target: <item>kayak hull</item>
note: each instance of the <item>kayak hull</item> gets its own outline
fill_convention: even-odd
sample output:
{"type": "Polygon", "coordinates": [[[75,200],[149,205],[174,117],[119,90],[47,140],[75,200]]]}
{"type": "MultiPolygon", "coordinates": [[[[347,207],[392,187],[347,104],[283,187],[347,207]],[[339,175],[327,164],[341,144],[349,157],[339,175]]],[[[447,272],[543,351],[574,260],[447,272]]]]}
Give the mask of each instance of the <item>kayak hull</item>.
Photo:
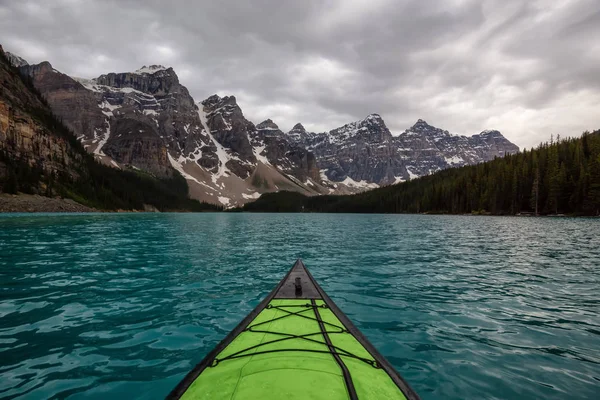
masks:
{"type": "Polygon", "coordinates": [[[299,259],[276,288],[221,342],[191,371],[171,393],[168,398],[179,399],[341,399],[418,399],[417,395],[393,368],[341,311],[319,286],[299,259]]]}

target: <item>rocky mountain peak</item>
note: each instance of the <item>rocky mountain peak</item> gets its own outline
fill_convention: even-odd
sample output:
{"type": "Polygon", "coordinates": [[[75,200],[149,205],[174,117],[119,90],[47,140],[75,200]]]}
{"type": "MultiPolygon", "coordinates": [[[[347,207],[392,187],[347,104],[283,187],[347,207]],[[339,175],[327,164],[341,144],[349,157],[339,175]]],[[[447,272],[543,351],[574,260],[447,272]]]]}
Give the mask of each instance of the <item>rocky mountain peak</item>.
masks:
{"type": "Polygon", "coordinates": [[[384,121],[380,115],[375,113],[371,114],[369,114],[365,119],[361,121],[361,125],[363,126],[372,127],[380,130],[389,132],[389,131],[384,121]]]}
{"type": "Polygon", "coordinates": [[[418,119],[416,123],[412,127],[408,129],[405,133],[410,132],[422,134],[429,136],[450,136],[450,134],[447,130],[443,130],[430,125],[423,119],[418,119]]]}
{"type": "Polygon", "coordinates": [[[330,131],[330,137],[333,142],[345,141],[351,138],[359,138],[363,140],[381,142],[387,139],[391,139],[392,136],[383,119],[377,114],[371,114],[362,120],[351,123],[330,131]]]}
{"type": "Polygon", "coordinates": [[[279,127],[270,119],[268,119],[258,124],[256,127],[259,130],[279,130],[279,127]]]}
{"type": "Polygon", "coordinates": [[[504,136],[497,130],[484,130],[478,135],[484,137],[500,137],[504,138],[504,136]]]}
{"type": "Polygon", "coordinates": [[[231,117],[235,113],[238,117],[243,117],[241,109],[237,104],[236,98],[233,96],[227,96],[221,97],[216,94],[209,97],[203,101],[201,103],[207,115],[215,113],[216,114],[220,114],[224,117],[231,117]]]}
{"type": "Polygon", "coordinates": [[[131,88],[146,93],[154,95],[167,95],[165,94],[179,91],[182,87],[179,82],[178,76],[172,68],[165,68],[161,66],[144,67],[134,72],[127,72],[103,74],[94,80],[97,84],[117,88],[131,88]]]}
{"type": "Polygon", "coordinates": [[[200,103],[205,107],[209,109],[215,109],[219,107],[228,106],[237,106],[237,101],[234,95],[221,97],[215,93],[200,103]]]}
{"type": "Polygon", "coordinates": [[[201,102],[199,103],[205,106],[209,107],[213,105],[218,104],[221,100],[220,96],[219,96],[216,94],[213,95],[208,97],[208,98],[201,102]]]}
{"type": "Polygon", "coordinates": [[[316,136],[320,136],[320,140],[327,140],[327,133],[317,134],[306,131],[305,127],[301,123],[297,123],[288,133],[287,131],[286,137],[293,143],[303,146],[309,150],[315,143],[311,142],[316,136]]]}
{"type": "Polygon", "coordinates": [[[237,101],[235,96],[231,95],[232,96],[226,96],[222,98],[223,103],[229,105],[236,105],[237,107],[237,101]]]}
{"type": "Polygon", "coordinates": [[[256,132],[256,128],[253,123],[246,119],[234,96],[229,96],[221,97],[215,94],[206,99],[202,103],[207,125],[216,141],[226,149],[238,154],[236,158],[230,160],[225,164],[229,170],[239,177],[245,179],[251,174],[256,158],[249,138],[256,132]]]}
{"type": "Polygon", "coordinates": [[[25,60],[19,56],[15,54],[9,52],[5,52],[6,57],[7,57],[9,62],[14,66],[18,68],[21,67],[29,65],[29,63],[25,60]]]}
{"type": "Polygon", "coordinates": [[[168,68],[161,65],[154,65],[146,66],[144,65],[143,67],[135,71],[134,72],[134,73],[141,74],[153,74],[159,71],[170,69],[172,70],[172,68],[168,68]]]}
{"type": "Polygon", "coordinates": [[[292,129],[290,132],[296,132],[302,134],[302,133],[306,133],[306,129],[304,127],[301,123],[297,123],[292,129]]]}
{"type": "Polygon", "coordinates": [[[375,113],[371,113],[373,114],[369,114],[363,121],[376,121],[379,123],[384,123],[382,118],[379,114],[375,113]]]}
{"type": "Polygon", "coordinates": [[[54,71],[54,69],[52,65],[48,61],[44,61],[40,63],[33,65],[25,65],[36,72],[34,73],[44,73],[54,71]]]}

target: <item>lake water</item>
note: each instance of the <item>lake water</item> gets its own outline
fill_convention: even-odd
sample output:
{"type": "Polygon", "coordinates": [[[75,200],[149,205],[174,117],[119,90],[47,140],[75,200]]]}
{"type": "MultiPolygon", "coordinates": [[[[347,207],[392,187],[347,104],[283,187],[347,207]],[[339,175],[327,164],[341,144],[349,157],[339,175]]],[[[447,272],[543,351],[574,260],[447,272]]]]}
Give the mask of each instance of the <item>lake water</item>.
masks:
{"type": "Polygon", "coordinates": [[[0,215],[0,398],[160,399],[269,292],[298,258],[302,258],[322,287],[424,399],[566,399],[600,399],[600,220],[445,216],[282,214],[219,214],[140,214],[0,215]]]}

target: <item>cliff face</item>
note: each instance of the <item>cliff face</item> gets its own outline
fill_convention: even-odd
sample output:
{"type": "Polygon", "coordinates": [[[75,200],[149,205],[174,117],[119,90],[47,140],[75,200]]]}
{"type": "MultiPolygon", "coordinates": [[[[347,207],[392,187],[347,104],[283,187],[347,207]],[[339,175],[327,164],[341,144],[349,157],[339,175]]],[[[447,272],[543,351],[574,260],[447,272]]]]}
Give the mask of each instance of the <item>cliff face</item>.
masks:
{"type": "Polygon", "coordinates": [[[44,111],[48,108],[24,83],[14,68],[9,63],[0,46],[0,80],[2,84],[0,91],[0,153],[0,181],[7,178],[10,169],[8,163],[12,163],[14,168],[21,168],[26,165],[45,175],[64,173],[76,179],[78,173],[78,167],[81,162],[81,156],[74,151],[68,138],[57,135],[48,128],[44,120],[50,114],[44,111]]]}
{"type": "Polygon", "coordinates": [[[257,125],[255,131],[251,134],[253,146],[257,149],[258,157],[265,162],[273,165],[282,171],[298,179],[302,182],[309,182],[313,185],[321,181],[315,155],[301,146],[293,144],[272,120],[268,119],[257,125]]]}
{"type": "Polygon", "coordinates": [[[54,69],[48,61],[35,65],[26,65],[20,67],[21,72],[31,77],[35,86],[45,98],[55,114],[60,117],[65,125],[78,135],[82,139],[95,139],[95,132],[106,131],[107,125],[104,115],[98,105],[98,101],[95,95],[85,88],[78,82],[54,69]]]}
{"type": "Polygon", "coordinates": [[[214,153],[216,148],[203,128],[198,114],[199,110],[187,89],[179,83],[178,77],[172,68],[167,68],[160,66],[149,66],[133,72],[107,74],[85,83],[86,88],[96,92],[102,101],[109,103],[113,111],[118,110],[119,116],[140,120],[154,126],[158,135],[163,141],[168,149],[176,158],[180,156],[188,157],[201,149],[207,153],[214,153]]]}
{"type": "Polygon", "coordinates": [[[160,137],[155,127],[145,122],[131,118],[123,117],[115,120],[111,127],[110,139],[104,144],[102,151],[108,156],[122,164],[133,166],[151,173],[156,176],[165,177],[171,176],[173,172],[167,154],[167,149],[160,137]]]}
{"type": "Polygon", "coordinates": [[[244,179],[250,176],[254,168],[257,159],[254,153],[249,137],[256,129],[253,123],[247,120],[244,116],[241,109],[238,105],[234,96],[226,96],[222,98],[216,95],[213,95],[201,103],[203,107],[203,111],[205,115],[207,127],[210,131],[213,137],[225,148],[229,150],[237,156],[228,160],[226,166],[236,175],[244,179]]]}

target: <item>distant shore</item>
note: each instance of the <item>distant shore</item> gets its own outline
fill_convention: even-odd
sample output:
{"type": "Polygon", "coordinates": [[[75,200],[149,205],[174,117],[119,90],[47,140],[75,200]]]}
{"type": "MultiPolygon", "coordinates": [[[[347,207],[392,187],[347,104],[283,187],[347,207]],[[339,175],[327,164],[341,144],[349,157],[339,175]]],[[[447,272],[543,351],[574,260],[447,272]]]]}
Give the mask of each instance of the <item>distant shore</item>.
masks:
{"type": "Polygon", "coordinates": [[[13,212],[98,212],[98,210],[82,205],[71,199],[45,197],[39,195],[21,194],[8,194],[4,193],[0,195],[0,212],[4,213],[13,212]]]}
{"type": "MultiPolygon", "coordinates": [[[[71,199],[58,197],[54,198],[38,195],[22,194],[24,193],[12,194],[0,193],[0,213],[18,213],[22,212],[27,213],[58,213],[62,212],[66,213],[77,212],[96,212],[121,213],[160,212],[152,206],[146,206],[146,210],[107,210],[95,209],[81,204],[71,199]]],[[[497,215],[489,213],[478,212],[478,213],[457,214],[445,213],[422,213],[413,215],[451,215],[474,216],[500,216],[523,217],[535,218],[540,217],[577,217],[574,215],[567,215],[563,214],[551,215],[536,215],[533,213],[526,212],[514,215],[497,215]]],[[[242,212],[251,213],[254,211],[243,211],[242,212]]],[[[179,210],[175,212],[190,212],[179,210]]],[[[239,209],[232,212],[240,212],[239,209]]]]}

